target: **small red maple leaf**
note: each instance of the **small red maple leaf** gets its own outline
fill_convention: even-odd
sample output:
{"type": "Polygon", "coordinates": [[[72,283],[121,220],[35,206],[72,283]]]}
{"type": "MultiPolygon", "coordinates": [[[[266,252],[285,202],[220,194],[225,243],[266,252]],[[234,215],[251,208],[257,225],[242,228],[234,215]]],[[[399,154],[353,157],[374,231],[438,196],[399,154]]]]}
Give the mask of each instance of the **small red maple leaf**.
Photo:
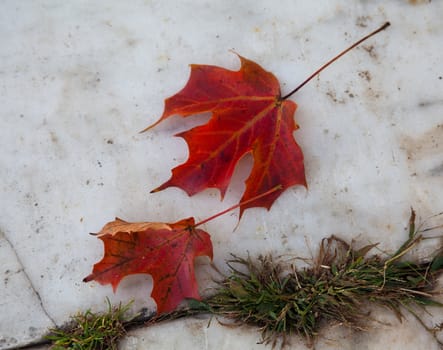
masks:
{"type": "Polygon", "coordinates": [[[256,63],[240,56],[241,64],[240,71],[231,71],[220,67],[204,65],[191,65],[191,75],[185,87],[179,93],[165,100],[165,110],[159,121],[147,128],[151,128],[172,115],[188,116],[199,113],[212,112],[212,117],[208,123],[176,135],[184,138],[188,145],[190,155],[187,162],[173,169],[171,178],[152,192],[159,191],[171,186],[180,187],[191,196],[209,187],[218,188],[223,198],[237,163],[246,153],[252,153],[254,163],[250,175],[246,181],[246,189],[240,202],[249,202],[240,207],[240,216],[248,207],[264,207],[269,209],[278,196],[286,189],[294,185],[306,185],[302,151],[294,139],[293,132],[299,127],[294,121],[294,114],[297,106],[293,101],[282,99],[278,79],[271,73],[266,71],[256,63]],[[250,199],[268,191],[277,186],[281,188],[270,195],[251,202],[250,199]]]}
{"type": "Polygon", "coordinates": [[[104,258],[94,265],[92,273],[82,281],[87,282],[94,280],[102,284],[111,284],[114,291],[124,277],[131,274],[146,273],[151,275],[154,283],[152,297],[157,305],[157,314],[172,311],[186,298],[200,299],[197,283],[194,272],[194,257],[206,255],[212,259],[213,253],[211,240],[208,233],[195,227],[194,218],[188,218],[172,224],[147,222],[141,223],[129,223],[117,218],[112,222],[107,223],[97,235],[104,243],[104,258]]]}

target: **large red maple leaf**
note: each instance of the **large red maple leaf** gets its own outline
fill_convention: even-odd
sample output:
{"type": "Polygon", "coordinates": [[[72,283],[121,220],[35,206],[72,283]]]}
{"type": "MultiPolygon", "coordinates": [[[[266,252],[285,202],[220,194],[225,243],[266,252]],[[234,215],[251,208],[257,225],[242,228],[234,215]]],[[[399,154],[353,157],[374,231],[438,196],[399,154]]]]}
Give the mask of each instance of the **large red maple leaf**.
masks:
{"type": "Polygon", "coordinates": [[[194,218],[188,218],[172,224],[158,223],[129,223],[117,218],[113,222],[107,223],[97,235],[104,242],[104,258],[94,265],[92,273],[82,281],[87,282],[94,280],[102,284],[111,284],[114,291],[124,277],[131,274],[146,273],[151,275],[154,283],[152,297],[157,305],[157,314],[172,311],[186,298],[200,299],[198,288],[194,272],[194,257],[206,255],[212,259],[213,253],[211,240],[208,233],[195,227],[194,218]]]}
{"type": "Polygon", "coordinates": [[[166,100],[163,114],[157,122],[146,129],[150,129],[166,118],[175,115],[184,117],[205,112],[212,112],[212,117],[208,123],[175,135],[184,138],[189,147],[189,160],[173,169],[171,178],[152,192],[159,191],[171,186],[179,187],[186,191],[190,196],[209,187],[218,188],[223,198],[237,163],[246,153],[252,152],[253,160],[253,167],[250,175],[246,181],[246,189],[240,201],[249,203],[240,207],[240,215],[248,207],[264,207],[269,209],[278,196],[286,189],[294,185],[306,185],[302,151],[294,139],[293,132],[299,127],[294,121],[294,114],[297,106],[293,101],[282,99],[278,79],[271,73],[266,71],[257,64],[239,55],[241,62],[240,71],[231,71],[220,67],[205,65],[191,65],[191,75],[185,87],[179,92],[166,100]],[[247,201],[275,187],[281,185],[281,190],[251,202],[247,201]]]}

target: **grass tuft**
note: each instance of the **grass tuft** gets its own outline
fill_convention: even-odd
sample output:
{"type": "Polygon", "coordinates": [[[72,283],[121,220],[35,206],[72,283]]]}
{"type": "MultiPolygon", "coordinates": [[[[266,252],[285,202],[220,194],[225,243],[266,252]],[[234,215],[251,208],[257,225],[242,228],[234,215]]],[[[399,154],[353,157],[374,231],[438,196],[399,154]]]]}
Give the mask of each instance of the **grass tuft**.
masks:
{"type": "Polygon", "coordinates": [[[122,304],[112,307],[108,298],[107,300],[108,308],[107,312],[98,314],[94,313],[89,310],[83,313],[73,316],[71,322],[59,328],[51,329],[49,335],[45,337],[53,344],[51,349],[66,349],[89,350],[105,350],[107,349],[114,350],[118,349],[118,341],[126,334],[125,327],[126,315],[131,306],[132,302],[122,306],[122,304]]]}
{"type": "Polygon", "coordinates": [[[412,313],[428,331],[432,331],[420,319],[413,307],[439,306],[443,305],[434,299],[437,278],[443,273],[443,253],[440,248],[431,260],[418,263],[402,260],[405,254],[415,247],[426,238],[414,229],[415,213],[411,213],[409,238],[393,255],[383,258],[378,255],[367,256],[376,245],[369,245],[359,249],[334,236],[322,240],[318,255],[307,268],[301,269],[281,260],[276,261],[270,256],[262,256],[255,260],[250,257],[242,258],[235,256],[229,262],[230,274],[220,282],[214,296],[204,301],[212,313],[229,318],[240,324],[251,324],[261,328],[263,342],[275,345],[279,340],[284,345],[287,335],[296,334],[303,337],[310,346],[323,325],[334,323],[339,323],[355,329],[365,329],[368,317],[368,307],[370,303],[386,307],[402,320],[404,311],[412,313]]]}

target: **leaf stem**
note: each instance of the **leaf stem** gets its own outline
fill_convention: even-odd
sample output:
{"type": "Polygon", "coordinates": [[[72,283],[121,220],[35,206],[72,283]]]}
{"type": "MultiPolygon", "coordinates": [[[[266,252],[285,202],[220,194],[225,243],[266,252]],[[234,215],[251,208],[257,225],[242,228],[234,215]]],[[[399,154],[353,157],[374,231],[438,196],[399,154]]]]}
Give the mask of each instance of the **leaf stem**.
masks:
{"type": "Polygon", "coordinates": [[[384,23],[381,27],[359,40],[326,63],[322,66],[297,87],[289,93],[281,98],[281,100],[284,100],[288,98],[294,94],[299,90],[313,78],[318,74],[324,69],[337,60],[345,54],[363,42],[381,31],[387,28],[390,24],[389,22],[384,23]]]}
{"type": "Polygon", "coordinates": [[[203,220],[193,225],[194,228],[225,214],[228,212],[233,210],[241,206],[252,202],[256,200],[264,197],[278,190],[282,190],[282,185],[278,185],[261,194],[232,206],[222,211],[203,220]]]}

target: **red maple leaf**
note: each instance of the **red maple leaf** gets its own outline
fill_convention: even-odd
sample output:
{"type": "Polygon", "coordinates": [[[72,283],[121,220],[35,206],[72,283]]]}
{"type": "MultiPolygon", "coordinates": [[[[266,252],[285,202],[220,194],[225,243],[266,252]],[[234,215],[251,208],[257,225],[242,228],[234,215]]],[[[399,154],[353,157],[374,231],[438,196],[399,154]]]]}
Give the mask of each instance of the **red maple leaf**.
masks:
{"type": "Polygon", "coordinates": [[[150,129],[161,121],[173,115],[179,115],[183,117],[205,112],[212,112],[212,117],[208,123],[175,135],[184,138],[188,145],[190,156],[186,162],[173,169],[171,179],[151,192],[159,191],[171,186],[179,187],[186,191],[190,196],[210,187],[219,189],[223,198],[237,163],[245,154],[252,152],[254,164],[250,175],[246,181],[246,189],[240,201],[249,203],[240,207],[240,215],[248,207],[264,207],[269,209],[278,196],[286,189],[294,185],[306,185],[302,151],[294,139],[293,132],[299,127],[294,121],[296,103],[281,97],[279,83],[276,77],[255,63],[239,55],[241,62],[240,71],[231,71],[220,67],[204,65],[191,65],[191,75],[185,87],[175,95],[165,100],[165,111],[158,121],[146,129],[150,129]],[[268,191],[276,186],[280,186],[280,190],[252,202],[248,202],[252,198],[268,191]]]}
{"type": "Polygon", "coordinates": [[[92,273],[82,281],[87,282],[94,280],[102,284],[111,284],[114,291],[124,277],[131,274],[146,273],[151,275],[154,283],[152,297],[157,304],[157,313],[162,313],[174,310],[185,298],[200,299],[198,288],[194,272],[194,257],[206,255],[212,259],[213,253],[211,240],[208,233],[195,227],[194,218],[188,218],[172,224],[160,223],[129,223],[117,218],[112,222],[107,223],[97,235],[104,243],[104,258],[94,265],[92,273]]]}

